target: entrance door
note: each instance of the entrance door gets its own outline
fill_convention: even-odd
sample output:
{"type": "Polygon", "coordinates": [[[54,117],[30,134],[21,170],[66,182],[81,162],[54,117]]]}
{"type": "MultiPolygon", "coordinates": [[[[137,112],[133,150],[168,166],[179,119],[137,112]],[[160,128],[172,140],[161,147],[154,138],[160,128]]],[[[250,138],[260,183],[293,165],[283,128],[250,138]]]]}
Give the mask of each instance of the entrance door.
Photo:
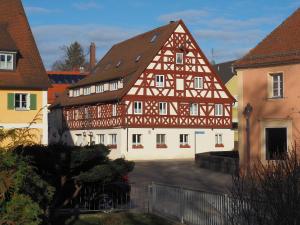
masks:
{"type": "Polygon", "coordinates": [[[284,159],[285,156],[287,152],[287,128],[266,128],[266,133],[265,131],[266,137],[266,159],[269,160],[277,160],[284,159]]]}

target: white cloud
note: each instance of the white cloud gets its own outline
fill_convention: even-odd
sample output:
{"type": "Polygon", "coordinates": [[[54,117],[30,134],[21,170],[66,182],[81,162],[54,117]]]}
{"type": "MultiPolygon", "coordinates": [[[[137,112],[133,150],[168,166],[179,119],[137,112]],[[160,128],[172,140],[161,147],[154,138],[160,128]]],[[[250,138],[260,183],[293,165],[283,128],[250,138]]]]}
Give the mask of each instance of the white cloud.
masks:
{"type": "Polygon", "coordinates": [[[98,9],[101,9],[102,7],[102,6],[94,1],[91,1],[87,2],[81,2],[73,3],[73,5],[72,6],[77,9],[80,10],[98,9]]]}
{"type": "Polygon", "coordinates": [[[158,17],[159,20],[165,22],[170,22],[168,21],[183,19],[184,21],[193,23],[198,22],[202,18],[208,15],[208,12],[204,10],[194,10],[190,9],[192,10],[187,10],[175,12],[167,14],[162,15],[158,17]]]}
{"type": "Polygon", "coordinates": [[[126,39],[140,32],[135,30],[117,27],[112,27],[93,24],[71,25],[66,24],[64,25],[50,25],[38,26],[32,27],[33,32],[42,57],[46,68],[50,69],[53,62],[59,59],[63,54],[59,47],[66,46],[75,41],[77,41],[82,44],[87,53],[88,49],[91,42],[95,42],[97,47],[97,55],[98,59],[114,44],[121,41],[126,39]]]}
{"type": "Polygon", "coordinates": [[[25,6],[25,11],[28,13],[33,13],[31,14],[38,13],[42,13],[40,14],[47,13],[57,13],[61,11],[57,9],[49,9],[41,7],[31,6],[27,6],[26,8],[25,6]]]}

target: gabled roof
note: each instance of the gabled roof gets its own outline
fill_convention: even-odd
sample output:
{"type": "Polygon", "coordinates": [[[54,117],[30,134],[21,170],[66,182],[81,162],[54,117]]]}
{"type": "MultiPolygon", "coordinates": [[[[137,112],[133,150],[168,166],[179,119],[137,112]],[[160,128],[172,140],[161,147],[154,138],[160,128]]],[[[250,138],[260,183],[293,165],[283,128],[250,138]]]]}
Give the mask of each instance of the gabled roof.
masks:
{"type": "Polygon", "coordinates": [[[235,65],[238,68],[242,68],[255,67],[275,65],[281,64],[298,63],[300,62],[300,8],[299,8],[280,25],[274,30],[254,48],[247,54],[241,59],[236,62],[235,65]]]}
{"type": "Polygon", "coordinates": [[[21,0],[0,0],[0,22],[1,26],[0,33],[0,51],[12,50],[17,51],[17,67],[15,71],[0,71],[0,89],[30,89],[47,90],[50,84],[38,50],[22,5],[21,0]]]}
{"type": "Polygon", "coordinates": [[[214,64],[213,67],[214,69],[217,73],[221,79],[224,84],[225,84],[236,74],[233,68],[233,65],[235,61],[230,61],[221,63],[217,64],[214,64]]]}
{"type": "Polygon", "coordinates": [[[116,101],[122,98],[129,90],[134,83],[143,72],[160,50],[179,24],[184,22],[180,21],[172,22],[166,25],[134,37],[114,45],[100,61],[88,77],[71,86],[73,88],[94,84],[105,81],[123,79],[123,88],[116,91],[100,93],[87,96],[81,96],[74,98],[68,97],[66,93],[60,97],[54,105],[68,106],[72,105],[89,104],[99,102],[116,101]],[[140,56],[139,60],[136,59],[140,56]]]}

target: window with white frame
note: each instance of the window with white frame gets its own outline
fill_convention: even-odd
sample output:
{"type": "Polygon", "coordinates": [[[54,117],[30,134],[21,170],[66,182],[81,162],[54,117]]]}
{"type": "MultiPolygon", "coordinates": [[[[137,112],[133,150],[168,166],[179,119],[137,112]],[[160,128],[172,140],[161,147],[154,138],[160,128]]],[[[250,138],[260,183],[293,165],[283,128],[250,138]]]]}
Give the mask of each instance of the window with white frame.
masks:
{"type": "Polygon", "coordinates": [[[85,119],[89,119],[90,115],[89,114],[89,109],[87,108],[86,107],[84,111],[85,113],[85,119]]]}
{"type": "Polygon", "coordinates": [[[165,102],[159,102],[159,114],[162,115],[166,115],[167,113],[167,103],[165,102]]]}
{"type": "Polygon", "coordinates": [[[203,89],[203,77],[195,77],[194,80],[194,88],[197,89],[203,89]]]}
{"type": "Polygon", "coordinates": [[[183,53],[176,53],[176,64],[183,64],[183,53]]]}
{"type": "Polygon", "coordinates": [[[112,106],[112,116],[117,116],[117,106],[118,105],[114,104],[112,106]]]}
{"type": "Polygon", "coordinates": [[[180,134],[180,145],[188,145],[189,143],[189,135],[187,134],[180,134]]]}
{"type": "Polygon", "coordinates": [[[215,116],[223,116],[223,105],[221,104],[215,104],[215,110],[214,108],[215,116]]]}
{"type": "Polygon", "coordinates": [[[100,118],[101,118],[102,114],[101,110],[101,106],[97,106],[97,117],[100,118]]]}
{"type": "Polygon", "coordinates": [[[76,97],[80,96],[80,89],[78,88],[79,89],[74,89],[73,92],[73,96],[76,97]]]}
{"type": "Polygon", "coordinates": [[[134,104],[134,114],[142,114],[142,102],[139,101],[135,101],[134,104]]]}
{"type": "Polygon", "coordinates": [[[159,145],[165,145],[166,143],[166,135],[164,134],[157,134],[156,137],[156,144],[159,145]]]}
{"type": "Polygon", "coordinates": [[[164,75],[156,75],[156,87],[164,87],[165,85],[165,79],[164,75]]]}
{"type": "Polygon", "coordinates": [[[275,74],[271,74],[272,78],[272,94],[273,96],[271,97],[278,98],[282,98],[283,96],[283,74],[281,73],[273,73],[275,74]]]}
{"type": "Polygon", "coordinates": [[[83,94],[86,95],[90,95],[91,93],[91,87],[84,87],[83,90],[83,94]]]}
{"type": "Polygon", "coordinates": [[[118,82],[116,81],[112,81],[114,82],[110,82],[110,91],[118,90],[118,82]]]}
{"type": "Polygon", "coordinates": [[[29,94],[21,93],[17,93],[16,92],[14,101],[15,103],[15,109],[20,110],[29,110],[30,108],[30,96],[29,94]]]}
{"type": "Polygon", "coordinates": [[[218,145],[222,145],[223,143],[223,139],[222,134],[215,134],[215,144],[218,145]]]}
{"type": "Polygon", "coordinates": [[[133,134],[132,137],[132,145],[141,145],[141,139],[142,135],[140,134],[133,134]]]}
{"type": "Polygon", "coordinates": [[[14,54],[8,53],[0,53],[0,69],[5,70],[13,70],[14,68],[14,54]]]}
{"type": "Polygon", "coordinates": [[[97,134],[97,141],[96,139],[97,142],[95,143],[99,144],[103,144],[104,146],[105,142],[105,134],[97,134]]]}
{"type": "Polygon", "coordinates": [[[117,145],[117,134],[110,134],[109,137],[109,144],[112,145],[117,145]]]}
{"type": "Polygon", "coordinates": [[[194,116],[198,116],[198,104],[197,103],[193,103],[191,104],[190,105],[190,115],[194,116]]]}
{"type": "Polygon", "coordinates": [[[99,84],[97,85],[96,85],[95,89],[96,93],[100,93],[104,92],[104,84],[99,84]]]}

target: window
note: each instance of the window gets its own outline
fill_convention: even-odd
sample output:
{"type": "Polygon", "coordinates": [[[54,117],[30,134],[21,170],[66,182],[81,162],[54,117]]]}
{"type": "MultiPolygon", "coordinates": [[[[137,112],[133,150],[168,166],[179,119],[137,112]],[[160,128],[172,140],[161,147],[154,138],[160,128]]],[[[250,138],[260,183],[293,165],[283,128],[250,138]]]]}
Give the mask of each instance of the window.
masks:
{"type": "Polygon", "coordinates": [[[85,110],[85,119],[89,119],[89,109],[87,108],[85,108],[84,112],[85,110]]]}
{"type": "Polygon", "coordinates": [[[13,54],[5,53],[0,53],[0,69],[7,70],[13,70],[14,68],[14,59],[13,61],[14,56],[13,54]]]}
{"type": "Polygon", "coordinates": [[[198,104],[196,103],[192,103],[190,106],[190,115],[194,116],[198,116],[198,104]]]}
{"type": "Polygon", "coordinates": [[[134,102],[134,114],[142,114],[142,102],[138,101],[134,102]]]}
{"type": "Polygon", "coordinates": [[[101,106],[97,106],[97,117],[100,118],[101,118],[102,114],[101,110],[101,106]]]}
{"type": "Polygon", "coordinates": [[[110,91],[113,91],[118,89],[118,82],[116,81],[112,81],[114,82],[110,82],[110,91]]]}
{"type": "Polygon", "coordinates": [[[139,134],[133,134],[132,137],[132,145],[141,145],[141,136],[143,135],[139,134]]]}
{"type": "Polygon", "coordinates": [[[30,109],[30,105],[29,100],[30,102],[29,95],[30,94],[22,94],[18,93],[16,94],[15,95],[15,100],[14,98],[15,105],[15,109],[20,110],[28,110],[30,109]]]}
{"type": "Polygon", "coordinates": [[[215,104],[215,116],[223,116],[223,105],[221,104],[215,104]]]}
{"type": "Polygon", "coordinates": [[[166,115],[167,113],[167,103],[165,102],[160,102],[159,105],[159,114],[162,115],[166,115]]]}
{"type": "Polygon", "coordinates": [[[112,106],[112,116],[117,116],[117,106],[118,105],[114,104],[112,106]]]}
{"type": "Polygon", "coordinates": [[[74,97],[76,97],[80,96],[80,89],[74,89],[73,94],[74,97]]]}
{"type": "Polygon", "coordinates": [[[109,144],[112,145],[117,145],[117,134],[111,134],[108,136],[110,136],[109,140],[109,144]]]}
{"type": "Polygon", "coordinates": [[[91,87],[84,87],[83,90],[83,94],[86,95],[90,95],[91,93],[91,87]]]}
{"type": "Polygon", "coordinates": [[[157,134],[156,137],[156,144],[159,145],[165,145],[166,143],[166,135],[164,134],[157,134]]]}
{"type": "Polygon", "coordinates": [[[266,159],[269,160],[279,160],[284,159],[287,153],[287,128],[266,128],[265,132],[266,144],[266,159]]]}
{"type": "Polygon", "coordinates": [[[100,84],[96,85],[96,86],[95,90],[96,88],[96,93],[100,93],[104,92],[104,84],[100,84]]]}
{"type": "Polygon", "coordinates": [[[165,82],[164,81],[164,75],[156,75],[156,87],[164,87],[165,83],[164,85],[165,82]]]}
{"type": "Polygon", "coordinates": [[[203,77],[195,77],[194,80],[194,88],[197,89],[203,89],[203,77]]]}
{"type": "Polygon", "coordinates": [[[283,96],[283,74],[281,73],[277,73],[275,74],[271,74],[272,78],[272,94],[274,98],[282,98],[283,96]]]}
{"type": "Polygon", "coordinates": [[[187,134],[180,134],[180,145],[184,145],[182,146],[187,145],[189,144],[188,138],[190,136],[187,134]]]}
{"type": "Polygon", "coordinates": [[[224,147],[222,138],[222,134],[215,134],[215,146],[218,147],[224,147]]]}
{"type": "Polygon", "coordinates": [[[103,144],[104,146],[105,142],[105,135],[103,134],[97,134],[97,144],[103,144]]]}
{"type": "Polygon", "coordinates": [[[176,64],[183,64],[183,53],[176,53],[176,64]]]}

